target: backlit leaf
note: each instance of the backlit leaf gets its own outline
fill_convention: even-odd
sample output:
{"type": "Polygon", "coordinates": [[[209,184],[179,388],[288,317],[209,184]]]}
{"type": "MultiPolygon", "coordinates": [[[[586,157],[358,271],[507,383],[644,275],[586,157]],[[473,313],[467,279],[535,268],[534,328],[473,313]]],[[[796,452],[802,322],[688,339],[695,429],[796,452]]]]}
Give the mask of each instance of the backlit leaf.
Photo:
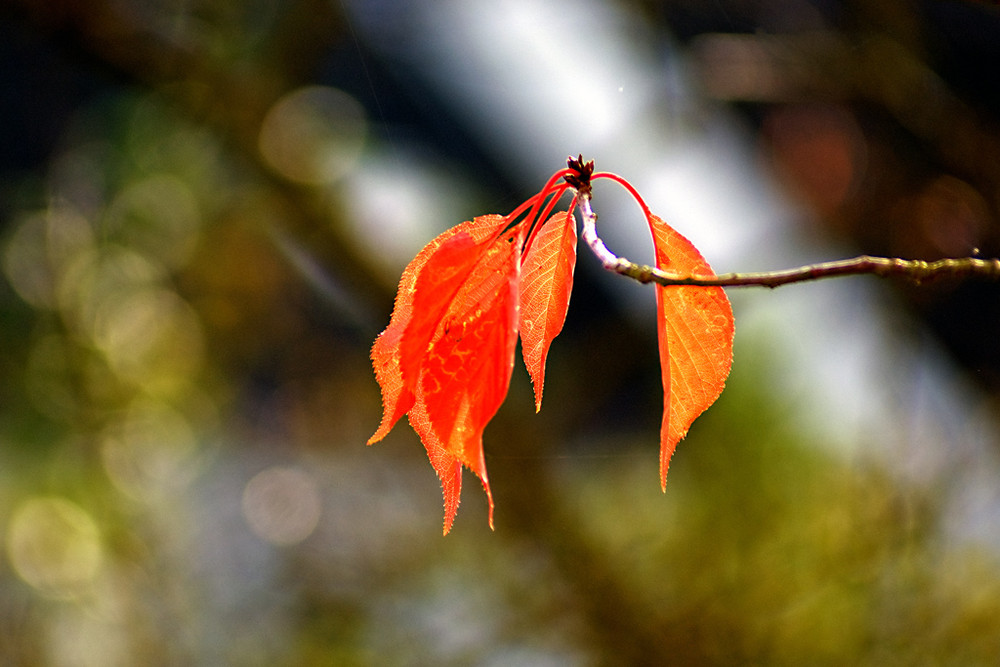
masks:
{"type": "MultiPolygon", "coordinates": [[[[453,524],[460,502],[463,463],[460,458],[445,449],[431,427],[423,401],[417,400],[408,414],[408,420],[424,445],[430,462],[441,482],[444,501],[444,518],[443,533],[447,535],[453,524]]],[[[490,520],[492,526],[493,501],[483,464],[481,478],[487,495],[490,520]]]]}
{"type": "Polygon", "coordinates": [[[519,267],[519,242],[500,237],[482,256],[460,291],[452,301],[423,360],[421,388],[431,424],[446,449],[459,456],[471,468],[478,457],[474,450],[486,424],[500,406],[508,390],[517,336],[517,306],[519,267]]]}
{"type": "MultiPolygon", "coordinates": [[[[404,413],[416,431],[441,482],[444,499],[444,534],[450,531],[460,502],[463,466],[468,468],[481,479],[489,506],[489,524],[493,528],[493,501],[483,452],[483,433],[508,393],[517,341],[520,334],[525,364],[534,384],[537,412],[543,398],[545,367],[549,348],[564,326],[574,280],[577,236],[572,210],[558,213],[540,223],[568,189],[575,188],[585,216],[585,230],[592,229],[595,219],[589,208],[589,180],[608,177],[626,188],[647,213],[658,267],[684,275],[715,275],[691,243],[651,213],[634,187],[616,174],[593,172],[593,165],[578,158],[551,176],[544,187],[507,216],[483,215],[446,231],[426,245],[402,273],[389,326],[378,337],[372,349],[372,362],[383,397],[383,417],[369,445],[383,438],[404,413]]],[[[660,464],[663,489],[672,453],[693,422],[721,393],[731,365],[734,327],[731,309],[723,289],[708,287],[656,287],[659,349],[664,396],[660,464]]],[[[598,254],[609,254],[598,239],[587,239],[598,254]]]]}
{"type": "MultiPolygon", "coordinates": [[[[734,320],[729,301],[722,287],[656,286],[657,310],[657,328],[664,398],[664,410],[661,428],[660,474],[661,486],[665,489],[669,461],[677,444],[686,434],[694,419],[715,402],[723,389],[731,367],[734,320]]],[[[656,216],[651,215],[649,221],[653,237],[657,267],[684,275],[711,276],[715,273],[695,247],[684,237],[656,216]]]]}
{"type": "Polygon", "coordinates": [[[507,395],[518,331],[518,291],[523,224],[500,235],[507,223],[505,218],[491,214],[456,226],[429,243],[404,271],[390,324],[373,345],[372,360],[383,395],[384,419],[369,444],[382,438],[402,414],[406,414],[426,449],[429,458],[442,483],[445,507],[445,534],[450,530],[460,499],[462,465],[469,467],[481,480],[489,501],[491,528],[493,505],[482,448],[482,432],[507,395]]]}
{"type": "Polygon", "coordinates": [[[565,321],[571,294],[576,260],[577,235],[574,217],[568,211],[555,214],[541,227],[523,258],[520,297],[520,332],[524,362],[533,382],[535,394],[536,412],[540,409],[543,393],[545,363],[551,342],[561,331],[565,321]]]}
{"type": "Polygon", "coordinates": [[[399,352],[401,372],[405,386],[412,390],[418,381],[432,341],[438,335],[443,318],[453,306],[453,302],[459,291],[470,277],[486,249],[465,232],[460,232],[445,240],[431,256],[421,271],[414,286],[413,313],[401,339],[399,352]]]}
{"type": "Polygon", "coordinates": [[[427,244],[405,268],[398,286],[393,312],[388,326],[377,338],[372,349],[371,356],[376,377],[381,389],[383,402],[383,417],[377,430],[367,442],[371,445],[385,437],[399,418],[408,412],[414,403],[414,385],[417,379],[411,377],[408,383],[404,382],[401,364],[401,343],[403,335],[413,317],[417,278],[428,261],[450,238],[465,233],[478,243],[495,236],[503,226],[504,218],[498,215],[486,215],[467,221],[447,230],[427,244]]]}

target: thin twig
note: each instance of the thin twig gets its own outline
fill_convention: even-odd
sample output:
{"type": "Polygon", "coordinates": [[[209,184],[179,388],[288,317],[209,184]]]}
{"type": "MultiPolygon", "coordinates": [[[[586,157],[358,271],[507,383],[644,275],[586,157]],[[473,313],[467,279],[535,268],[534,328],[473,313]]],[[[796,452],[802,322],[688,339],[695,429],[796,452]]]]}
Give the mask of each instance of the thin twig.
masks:
{"type": "Polygon", "coordinates": [[[591,192],[589,188],[577,190],[576,197],[583,221],[582,237],[605,269],[629,277],[642,283],[654,283],[665,286],[713,286],[734,287],[759,286],[772,288],[788,284],[839,276],[868,274],[883,277],[897,277],[917,283],[942,277],[962,278],[973,277],[1000,279],[1000,259],[962,258],[951,258],[929,261],[879,257],[867,255],[776,271],[755,273],[732,273],[710,276],[694,276],[671,273],[658,268],[634,263],[611,252],[596,233],[596,216],[591,207],[591,192]]]}

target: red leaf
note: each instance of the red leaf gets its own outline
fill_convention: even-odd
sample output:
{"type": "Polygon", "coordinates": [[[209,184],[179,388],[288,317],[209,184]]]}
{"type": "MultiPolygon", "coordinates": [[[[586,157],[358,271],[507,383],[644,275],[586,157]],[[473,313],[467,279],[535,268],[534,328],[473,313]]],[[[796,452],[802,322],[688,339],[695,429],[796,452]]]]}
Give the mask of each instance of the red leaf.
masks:
{"type": "MultiPolygon", "coordinates": [[[[431,428],[423,401],[416,401],[413,407],[408,414],[408,420],[424,445],[429,459],[442,484],[444,503],[444,519],[443,534],[447,535],[451,528],[460,502],[462,475],[462,461],[444,448],[431,428]]],[[[490,519],[492,524],[493,501],[484,469],[481,476],[488,497],[490,519]]]]}
{"type": "MultiPolygon", "coordinates": [[[[427,244],[405,268],[398,286],[393,312],[388,326],[377,338],[372,349],[371,356],[376,377],[382,391],[383,415],[380,425],[367,444],[371,445],[385,437],[400,417],[407,413],[414,404],[414,386],[416,381],[411,368],[408,379],[405,383],[401,363],[401,345],[403,337],[413,318],[417,279],[428,262],[447,241],[460,234],[466,234],[478,243],[497,235],[505,221],[500,215],[487,215],[467,221],[447,230],[427,244]]],[[[441,312],[427,314],[418,310],[420,319],[427,321],[428,315],[440,317],[441,312]]]]}
{"type": "Polygon", "coordinates": [[[500,216],[482,216],[445,232],[425,247],[403,273],[390,326],[377,338],[372,354],[377,378],[383,391],[384,419],[369,444],[382,438],[404,412],[419,436],[442,483],[445,506],[445,534],[449,531],[460,500],[462,464],[470,468],[481,480],[489,500],[491,528],[493,503],[482,450],[482,432],[505,398],[509,385],[518,330],[517,310],[520,257],[524,224],[499,236],[508,220],[500,216]]]}
{"type": "Polygon", "coordinates": [[[541,227],[523,258],[520,298],[520,332],[524,362],[533,382],[535,393],[536,413],[540,408],[543,396],[545,363],[551,342],[562,331],[571,295],[576,258],[577,235],[574,217],[568,211],[555,214],[541,227]]]}
{"type": "MultiPolygon", "coordinates": [[[[640,195],[624,179],[609,173],[593,174],[592,163],[582,164],[582,158],[552,176],[540,192],[506,216],[481,216],[444,232],[428,244],[406,268],[401,278],[390,323],[372,346],[372,361],[383,398],[383,418],[369,445],[383,438],[403,414],[407,415],[441,481],[444,498],[444,534],[450,532],[460,501],[463,466],[470,469],[481,479],[489,504],[489,523],[493,528],[493,503],[482,446],[483,431],[505,398],[509,387],[517,339],[520,331],[525,363],[535,387],[536,411],[540,408],[544,387],[544,372],[549,347],[564,325],[573,284],[577,242],[575,220],[569,211],[556,214],[536,227],[529,249],[522,251],[526,231],[550,210],[570,186],[582,192],[592,178],[611,178],[627,189],[646,211],[640,195]]],[[[658,335],[664,393],[664,412],[661,430],[661,482],[664,488],[670,457],[692,423],[721,393],[731,365],[734,326],[730,305],[722,288],[657,287],[658,335]]],[[[647,211],[658,266],[683,274],[715,275],[690,242],[647,211]]]]}
{"type": "Polygon", "coordinates": [[[485,249],[466,232],[459,232],[444,241],[428,260],[418,276],[413,289],[413,315],[407,325],[400,342],[399,352],[401,373],[405,386],[412,390],[418,381],[432,341],[438,333],[442,320],[450,309],[459,291],[471,276],[485,249]]]}
{"type": "Polygon", "coordinates": [[[520,239],[507,236],[496,240],[482,257],[449,307],[423,361],[420,387],[432,427],[447,450],[459,456],[466,465],[474,469],[479,456],[482,432],[505,398],[509,385],[517,337],[517,307],[520,249],[520,239]]]}
{"type": "MultiPolygon", "coordinates": [[[[658,335],[664,398],[664,410],[661,431],[660,476],[664,491],[670,459],[677,444],[686,434],[692,422],[717,399],[723,389],[731,367],[734,320],[730,304],[722,287],[656,286],[658,335]]],[[[649,215],[649,222],[653,237],[657,267],[681,274],[709,276],[715,274],[696,248],[684,237],[654,215],[649,215]]]]}

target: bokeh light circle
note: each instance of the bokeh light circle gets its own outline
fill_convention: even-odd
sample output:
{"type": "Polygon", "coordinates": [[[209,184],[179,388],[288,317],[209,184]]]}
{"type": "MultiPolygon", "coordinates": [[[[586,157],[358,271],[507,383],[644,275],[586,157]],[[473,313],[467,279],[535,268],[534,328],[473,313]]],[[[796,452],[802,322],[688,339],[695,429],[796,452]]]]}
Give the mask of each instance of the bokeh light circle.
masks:
{"type": "Polygon", "coordinates": [[[274,170],[289,180],[310,185],[321,185],[335,182],[353,169],[361,156],[366,134],[366,121],[363,107],[350,95],[338,89],[324,86],[308,86],[294,91],[284,96],[269,110],[262,123],[259,136],[259,148],[266,163],[274,170]]]}
{"type": "Polygon", "coordinates": [[[251,530],[262,539],[277,545],[291,545],[303,541],[316,529],[321,513],[321,501],[315,480],[304,471],[291,467],[274,466],[264,470],[252,478],[245,487],[242,499],[243,514],[251,530]]]}
{"type": "Polygon", "coordinates": [[[22,503],[15,511],[7,529],[6,544],[9,557],[16,572],[24,581],[45,594],[55,597],[71,597],[92,581],[100,568],[103,556],[98,528],[92,517],[75,503],[60,497],[34,497],[22,503]]]}

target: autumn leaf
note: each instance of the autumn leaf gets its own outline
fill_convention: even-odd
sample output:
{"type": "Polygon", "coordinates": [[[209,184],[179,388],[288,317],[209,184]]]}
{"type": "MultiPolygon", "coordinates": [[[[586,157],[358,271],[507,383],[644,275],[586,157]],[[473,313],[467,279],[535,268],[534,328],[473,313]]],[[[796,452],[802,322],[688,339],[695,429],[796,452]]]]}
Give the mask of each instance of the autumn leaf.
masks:
{"type": "Polygon", "coordinates": [[[372,359],[383,394],[383,422],[368,443],[378,442],[402,414],[408,414],[442,483],[445,503],[445,533],[450,529],[459,502],[462,464],[470,468],[481,480],[490,502],[490,522],[492,527],[492,499],[482,451],[482,433],[507,394],[518,332],[517,312],[521,245],[524,239],[523,224],[504,231],[508,221],[500,216],[483,216],[449,230],[430,243],[404,271],[390,324],[373,346],[372,359]]]}
{"type": "Polygon", "coordinates": [[[547,355],[552,341],[562,330],[566,317],[572,289],[576,257],[577,236],[575,221],[571,212],[559,212],[544,223],[523,257],[520,297],[520,332],[524,362],[534,385],[536,412],[540,410],[544,384],[544,372],[547,355]]]}
{"type": "MultiPolygon", "coordinates": [[[[722,392],[732,364],[732,347],[734,335],[734,319],[729,301],[722,287],[658,286],[656,290],[657,310],[657,329],[664,399],[664,407],[661,430],[660,472],[661,486],[664,490],[670,459],[679,441],[685,437],[692,422],[714,402],[722,392]]],[[[647,214],[653,238],[657,267],[683,275],[713,276],[712,269],[692,243],[656,216],[647,214]]]]}
{"type": "Polygon", "coordinates": [[[414,285],[413,312],[401,339],[399,351],[400,365],[404,386],[412,390],[420,380],[432,340],[440,338],[442,322],[447,314],[455,307],[454,302],[459,291],[470,278],[485,250],[469,233],[462,231],[445,240],[430,257],[418,276],[414,285]]]}
{"type": "Polygon", "coordinates": [[[434,339],[427,349],[422,362],[421,387],[431,424],[446,449],[459,455],[468,466],[475,458],[476,439],[502,402],[508,389],[517,337],[517,305],[519,266],[519,246],[503,237],[497,240],[479,260],[460,293],[453,298],[434,339]]]}
{"type": "MultiPolygon", "coordinates": [[[[426,407],[423,401],[415,401],[414,405],[407,415],[410,424],[424,445],[429,461],[441,481],[444,503],[444,519],[443,532],[446,536],[451,528],[460,503],[463,464],[461,459],[443,446],[431,426],[426,411],[426,407]]],[[[483,463],[481,473],[475,472],[481,479],[487,496],[490,521],[492,526],[493,502],[488,480],[483,463]]]]}
{"type": "MultiPolygon", "coordinates": [[[[494,505],[483,452],[483,433],[508,393],[518,336],[526,366],[534,384],[537,412],[542,401],[546,360],[550,346],[564,326],[573,285],[577,239],[573,207],[583,201],[585,237],[594,249],[594,215],[589,206],[591,178],[610,178],[626,188],[646,212],[659,268],[690,275],[715,275],[692,244],[650,212],[631,184],[614,174],[593,172],[593,164],[571,158],[568,167],[553,174],[542,189],[506,216],[486,215],[450,228],[427,244],[407,266],[400,280],[389,326],[377,337],[371,352],[374,371],[382,393],[383,417],[368,445],[380,441],[404,414],[419,437],[443,486],[445,535],[450,531],[460,502],[463,466],[479,477],[487,497],[491,529],[494,505]],[[569,210],[547,217],[569,187],[578,192],[569,210]]],[[[657,287],[658,335],[664,393],[660,470],[664,487],[671,454],[696,417],[709,407],[721,392],[731,364],[734,318],[722,288],[657,287]]],[[[598,253],[608,251],[598,239],[598,253]]]]}
{"type": "Polygon", "coordinates": [[[494,242],[476,267],[463,289],[456,297],[427,353],[422,372],[418,402],[426,406],[427,420],[436,442],[479,477],[490,502],[490,524],[492,528],[492,498],[485,466],[482,441],[483,431],[506,397],[512,372],[517,335],[517,302],[520,246],[520,236],[515,234],[514,238],[504,237],[494,242]]]}
{"type": "MultiPolygon", "coordinates": [[[[407,385],[404,381],[401,365],[401,345],[404,332],[408,328],[413,317],[417,278],[431,257],[450,239],[461,234],[466,234],[476,241],[481,242],[495,236],[503,226],[504,218],[498,214],[479,217],[450,228],[428,243],[406,267],[400,280],[389,325],[376,339],[371,353],[376,379],[382,391],[383,415],[380,425],[366,444],[372,445],[385,437],[397,421],[410,410],[414,402],[414,377],[407,385]]],[[[428,319],[425,312],[423,320],[428,319]]]]}

